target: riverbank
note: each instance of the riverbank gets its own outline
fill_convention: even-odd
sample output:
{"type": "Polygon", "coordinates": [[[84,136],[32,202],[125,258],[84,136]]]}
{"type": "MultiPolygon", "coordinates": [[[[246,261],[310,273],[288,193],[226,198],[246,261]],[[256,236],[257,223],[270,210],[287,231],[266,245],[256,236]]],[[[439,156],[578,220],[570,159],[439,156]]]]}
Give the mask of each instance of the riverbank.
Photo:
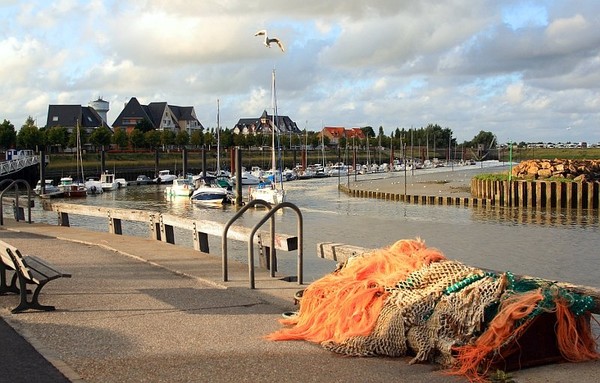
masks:
{"type": "MultiPolygon", "coordinates": [[[[247,266],[230,261],[229,282],[221,282],[221,258],[189,249],[143,238],[120,236],[74,228],[37,224],[19,223],[9,220],[0,229],[1,238],[29,254],[35,254],[73,274],[73,278],[49,282],[40,298],[42,303],[57,305],[57,311],[11,314],[9,310],[19,301],[15,296],[2,296],[0,312],[4,320],[26,337],[27,341],[63,371],[72,382],[180,382],[201,381],[224,382],[234,381],[245,382],[267,381],[346,382],[350,381],[373,382],[408,381],[415,382],[465,382],[466,379],[446,376],[432,364],[408,365],[409,358],[355,358],[343,357],[306,342],[269,342],[263,336],[280,328],[278,321],[284,311],[294,310],[293,294],[301,288],[297,284],[271,278],[263,272],[257,272],[257,290],[247,289],[247,266]]],[[[520,383],[535,382],[555,383],[569,381],[593,382],[600,373],[600,361],[577,364],[556,364],[514,372],[512,376],[520,383]]],[[[17,371],[2,363],[0,370],[8,382],[17,371]]],[[[28,358],[29,351],[18,350],[14,353],[24,352],[23,358],[28,358]]]]}

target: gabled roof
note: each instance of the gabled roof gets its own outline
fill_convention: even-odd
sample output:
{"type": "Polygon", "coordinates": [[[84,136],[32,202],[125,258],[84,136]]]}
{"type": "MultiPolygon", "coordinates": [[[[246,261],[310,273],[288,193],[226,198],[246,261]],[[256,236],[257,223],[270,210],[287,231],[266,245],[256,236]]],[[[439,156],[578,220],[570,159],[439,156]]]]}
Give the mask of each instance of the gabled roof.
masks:
{"type": "Polygon", "coordinates": [[[115,126],[123,126],[132,125],[129,123],[125,123],[124,119],[133,120],[131,119],[142,121],[140,120],[146,119],[154,125],[154,122],[148,113],[147,108],[144,108],[135,97],[132,97],[129,102],[127,102],[124,108],[116,119],[112,125],[115,126]]]}
{"type": "MultiPolygon", "coordinates": [[[[237,127],[241,132],[244,127],[254,127],[253,133],[271,132],[271,127],[273,119],[273,116],[268,114],[265,109],[259,118],[245,118],[239,119],[234,129],[237,127]]],[[[280,133],[299,133],[301,132],[294,121],[293,121],[287,116],[278,115],[276,118],[276,124],[277,128],[280,133]]]]}
{"type": "Polygon", "coordinates": [[[194,108],[190,106],[183,107],[179,106],[169,105],[165,102],[153,102],[147,105],[141,105],[136,97],[132,97],[126,105],[113,124],[113,126],[134,126],[141,120],[146,119],[151,122],[154,129],[159,129],[164,115],[167,108],[171,113],[176,121],[197,121],[200,129],[202,126],[195,116],[194,108]]]}
{"type": "Polygon", "coordinates": [[[73,128],[77,126],[78,122],[80,127],[89,128],[95,128],[106,125],[94,108],[88,106],[74,105],[49,105],[46,128],[49,128],[57,126],[69,128],[73,128]]]}

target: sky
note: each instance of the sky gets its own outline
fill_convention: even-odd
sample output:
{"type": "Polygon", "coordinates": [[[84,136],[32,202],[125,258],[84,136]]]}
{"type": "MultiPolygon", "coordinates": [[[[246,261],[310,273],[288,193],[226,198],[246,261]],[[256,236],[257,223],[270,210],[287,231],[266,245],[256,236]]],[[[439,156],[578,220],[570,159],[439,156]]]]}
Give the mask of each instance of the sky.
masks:
{"type": "Polygon", "coordinates": [[[107,122],[111,125],[132,96],[142,103],[161,102],[179,106],[193,106],[202,125],[214,129],[218,117],[222,128],[232,128],[240,118],[259,117],[265,109],[272,114],[271,73],[276,72],[276,98],[278,115],[288,115],[302,130],[319,131],[325,126],[383,128],[387,136],[399,128],[420,128],[432,124],[451,129],[458,142],[469,141],[481,131],[495,133],[499,142],[600,142],[600,0],[503,1],[499,0],[337,0],[215,0],[63,1],[41,0],[18,1],[0,0],[0,120],[8,119],[18,130],[30,115],[40,128],[46,124],[49,104],[86,104],[100,97],[111,104],[107,122]],[[285,51],[263,45],[264,38],[253,34],[263,29],[283,42],[285,51]]]}

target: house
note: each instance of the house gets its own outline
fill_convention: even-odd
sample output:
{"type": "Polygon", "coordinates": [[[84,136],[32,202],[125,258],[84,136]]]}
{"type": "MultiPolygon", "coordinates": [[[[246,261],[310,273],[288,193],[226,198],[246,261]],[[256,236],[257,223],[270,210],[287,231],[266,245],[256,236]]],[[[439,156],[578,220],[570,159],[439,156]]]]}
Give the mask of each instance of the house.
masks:
{"type": "Polygon", "coordinates": [[[90,133],[95,129],[102,126],[106,126],[106,124],[97,111],[92,106],[72,105],[49,105],[47,118],[46,129],[54,127],[65,127],[70,134],[75,130],[77,126],[86,131],[86,133],[90,133]]]}
{"type": "MultiPolygon", "coordinates": [[[[233,134],[242,134],[246,135],[250,134],[254,135],[259,134],[269,134],[273,132],[273,115],[269,115],[266,110],[265,110],[259,118],[241,118],[236,124],[233,129],[233,134]]],[[[278,133],[288,133],[300,134],[301,132],[296,123],[287,116],[276,116],[275,120],[275,124],[278,133]]]]}
{"type": "Polygon", "coordinates": [[[334,145],[338,144],[340,139],[344,137],[349,140],[353,138],[358,139],[364,139],[365,137],[363,131],[359,128],[351,128],[347,129],[343,127],[324,127],[319,135],[320,136],[328,137],[330,144],[334,145]]]}
{"type": "Polygon", "coordinates": [[[144,120],[149,121],[153,128],[160,131],[170,130],[176,133],[180,131],[187,131],[190,135],[197,130],[203,130],[204,128],[197,118],[194,108],[190,106],[185,107],[170,105],[165,102],[153,102],[147,105],[140,104],[136,97],[132,97],[129,102],[125,104],[124,108],[115,120],[113,124],[113,128],[119,128],[129,132],[135,128],[138,123],[144,120]]]}

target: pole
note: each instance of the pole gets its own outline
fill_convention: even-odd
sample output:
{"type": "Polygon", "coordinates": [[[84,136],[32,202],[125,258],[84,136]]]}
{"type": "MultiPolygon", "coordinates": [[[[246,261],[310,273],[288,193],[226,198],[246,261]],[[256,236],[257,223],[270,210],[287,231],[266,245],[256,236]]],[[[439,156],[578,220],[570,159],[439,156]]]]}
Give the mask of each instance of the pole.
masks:
{"type": "Polygon", "coordinates": [[[242,206],[242,174],[241,170],[242,164],[242,151],[240,147],[235,148],[236,178],[236,193],[235,202],[236,206],[242,206]]]}

